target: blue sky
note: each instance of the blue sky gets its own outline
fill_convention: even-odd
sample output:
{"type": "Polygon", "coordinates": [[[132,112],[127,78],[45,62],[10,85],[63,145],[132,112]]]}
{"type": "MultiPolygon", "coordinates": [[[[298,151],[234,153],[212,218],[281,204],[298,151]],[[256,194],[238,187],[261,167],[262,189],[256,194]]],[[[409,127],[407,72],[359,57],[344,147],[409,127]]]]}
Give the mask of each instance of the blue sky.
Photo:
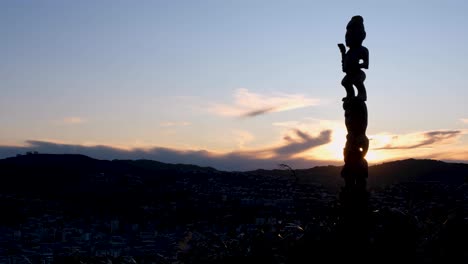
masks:
{"type": "Polygon", "coordinates": [[[324,154],[327,147],[315,146],[288,159],[298,158],[312,160],[338,161],[344,129],[341,99],[346,93],[340,83],[342,76],[339,51],[336,44],[344,41],[345,27],[351,17],[358,14],[364,17],[367,37],[363,44],[370,50],[370,63],[366,83],[368,94],[369,122],[368,133],[375,148],[423,142],[433,135],[450,135],[409,151],[375,150],[375,161],[411,156],[467,161],[468,93],[466,85],[468,34],[468,3],[464,1],[131,1],[1,1],[0,6],[0,33],[3,37],[0,43],[0,124],[0,146],[28,146],[28,140],[69,145],[92,146],[101,145],[128,150],[164,147],[175,151],[204,150],[216,156],[232,153],[251,153],[288,145],[286,135],[306,142],[295,131],[299,130],[319,139],[321,131],[332,130],[332,136],[324,145],[334,143],[334,154],[324,154]],[[251,117],[241,117],[245,111],[254,111],[263,107],[278,109],[251,117]],[[446,131],[460,131],[454,134],[446,131]]]}

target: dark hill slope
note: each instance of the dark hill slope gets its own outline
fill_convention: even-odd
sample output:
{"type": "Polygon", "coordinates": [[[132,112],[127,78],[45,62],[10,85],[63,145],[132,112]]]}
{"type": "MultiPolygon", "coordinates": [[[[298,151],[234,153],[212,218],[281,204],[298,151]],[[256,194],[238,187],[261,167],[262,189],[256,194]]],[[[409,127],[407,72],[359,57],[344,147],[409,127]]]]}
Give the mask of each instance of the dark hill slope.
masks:
{"type": "MultiPolygon", "coordinates": [[[[424,160],[409,159],[405,160],[396,161],[370,166],[369,171],[368,188],[384,187],[395,183],[413,181],[423,182],[436,181],[449,184],[462,184],[468,177],[468,164],[456,163],[450,163],[434,160],[424,160]]],[[[340,176],[341,166],[319,166],[315,168],[295,170],[296,175],[301,183],[322,184],[329,188],[336,189],[344,183],[340,176]]],[[[273,175],[289,177],[293,177],[293,173],[286,170],[256,170],[248,173],[259,175],[273,175]]]]}

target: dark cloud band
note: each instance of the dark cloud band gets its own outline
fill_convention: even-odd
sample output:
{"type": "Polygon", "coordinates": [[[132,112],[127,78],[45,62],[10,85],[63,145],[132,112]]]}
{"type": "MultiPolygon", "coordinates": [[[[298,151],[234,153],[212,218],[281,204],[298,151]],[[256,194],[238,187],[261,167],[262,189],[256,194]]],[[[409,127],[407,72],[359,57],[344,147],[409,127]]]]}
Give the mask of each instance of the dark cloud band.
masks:
{"type": "Polygon", "coordinates": [[[14,147],[10,146],[0,146],[0,158],[10,157],[19,154],[23,154],[29,151],[36,151],[40,153],[57,154],[83,154],[98,159],[149,159],[169,163],[178,163],[193,164],[203,166],[210,166],[221,170],[240,171],[262,168],[268,169],[277,168],[279,163],[286,163],[295,168],[307,168],[319,165],[326,165],[337,162],[323,161],[314,161],[298,158],[292,158],[292,155],[297,154],[304,151],[330,142],[331,130],[322,131],[317,137],[313,137],[302,131],[296,130],[295,132],[299,139],[295,140],[287,140],[285,145],[274,148],[249,151],[244,151],[232,152],[224,154],[216,154],[212,152],[203,150],[180,150],[168,148],[156,147],[147,149],[137,148],[130,150],[121,149],[108,146],[87,146],[67,144],[63,144],[41,141],[27,141],[27,145],[14,147]],[[271,153],[270,158],[262,158],[264,153],[271,153]]]}

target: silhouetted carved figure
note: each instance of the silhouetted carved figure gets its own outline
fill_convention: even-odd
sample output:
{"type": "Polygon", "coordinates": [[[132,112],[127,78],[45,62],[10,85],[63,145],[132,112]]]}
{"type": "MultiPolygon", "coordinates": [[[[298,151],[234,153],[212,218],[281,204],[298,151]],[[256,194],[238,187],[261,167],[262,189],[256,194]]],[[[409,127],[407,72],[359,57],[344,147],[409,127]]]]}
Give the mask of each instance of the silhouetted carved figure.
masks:
{"type": "Polygon", "coordinates": [[[347,52],[344,44],[338,44],[342,54],[342,67],[346,75],[343,79],[342,84],[345,88],[347,92],[347,96],[343,100],[343,108],[345,111],[345,122],[347,130],[347,141],[343,152],[345,164],[342,170],[341,174],[345,181],[345,186],[341,192],[342,202],[348,204],[350,209],[354,211],[357,207],[361,206],[365,207],[367,198],[366,183],[368,172],[368,164],[365,158],[369,147],[369,141],[366,135],[366,131],[368,123],[368,116],[366,103],[367,97],[364,82],[366,75],[361,69],[368,69],[369,55],[367,48],[363,47],[362,43],[366,36],[362,16],[354,16],[348,24],[345,38],[346,44],[349,48],[347,52]],[[354,97],[354,91],[353,84],[358,89],[358,96],[354,97]]]}
{"type": "Polygon", "coordinates": [[[343,108],[345,112],[345,122],[347,130],[346,143],[343,151],[345,163],[340,175],[344,178],[345,184],[340,193],[341,211],[342,212],[339,225],[343,253],[348,260],[354,260],[357,262],[363,262],[369,244],[368,235],[369,224],[368,203],[368,193],[366,188],[368,173],[368,164],[365,158],[369,147],[369,141],[366,135],[366,131],[368,123],[368,115],[366,103],[367,97],[366,90],[364,84],[366,76],[362,69],[367,69],[369,61],[369,53],[367,48],[363,47],[362,43],[366,36],[362,16],[354,16],[346,27],[347,31],[345,36],[346,44],[350,49],[346,52],[345,44],[338,44],[342,55],[342,69],[346,74],[342,81],[342,84],[346,90],[347,95],[343,100],[343,108]],[[357,88],[358,96],[355,97],[354,86],[357,88]]]}
{"type": "Polygon", "coordinates": [[[348,24],[346,28],[347,30],[345,37],[345,42],[349,49],[347,52],[344,44],[340,43],[338,46],[342,55],[342,69],[346,74],[342,81],[342,84],[347,92],[347,96],[343,100],[354,98],[355,94],[353,86],[354,85],[358,91],[358,98],[367,101],[367,95],[364,83],[366,76],[362,68],[368,69],[369,61],[369,53],[367,48],[361,45],[367,35],[364,28],[363,19],[361,16],[354,16],[348,24]]]}

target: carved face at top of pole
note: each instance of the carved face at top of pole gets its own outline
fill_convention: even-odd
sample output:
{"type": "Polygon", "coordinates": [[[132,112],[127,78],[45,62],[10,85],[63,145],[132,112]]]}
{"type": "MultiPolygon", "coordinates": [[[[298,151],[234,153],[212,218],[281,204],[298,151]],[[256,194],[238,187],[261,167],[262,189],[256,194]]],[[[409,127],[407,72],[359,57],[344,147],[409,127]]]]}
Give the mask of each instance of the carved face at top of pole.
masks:
{"type": "Polygon", "coordinates": [[[350,48],[362,46],[362,44],[366,36],[366,34],[365,30],[362,16],[353,16],[347,25],[346,29],[347,29],[345,37],[346,46],[350,47],[350,48]]]}

